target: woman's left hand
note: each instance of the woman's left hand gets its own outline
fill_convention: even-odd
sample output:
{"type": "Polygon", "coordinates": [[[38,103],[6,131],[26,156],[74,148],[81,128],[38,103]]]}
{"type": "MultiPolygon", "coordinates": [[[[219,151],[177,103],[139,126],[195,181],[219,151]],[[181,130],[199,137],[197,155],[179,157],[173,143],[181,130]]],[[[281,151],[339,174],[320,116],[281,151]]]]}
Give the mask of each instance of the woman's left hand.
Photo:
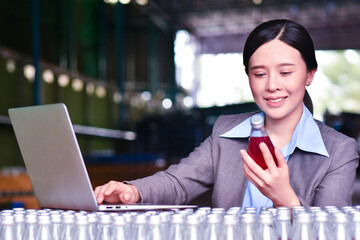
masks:
{"type": "Polygon", "coordinates": [[[268,148],[265,143],[260,143],[260,148],[261,150],[268,168],[264,170],[250,157],[246,150],[240,150],[243,160],[243,165],[245,174],[248,179],[267,197],[273,201],[274,207],[286,206],[287,207],[299,206],[301,204],[296,194],[290,184],[289,173],[288,166],[284,157],[278,148],[275,147],[275,154],[277,161],[278,166],[276,166],[275,162],[268,148]]]}

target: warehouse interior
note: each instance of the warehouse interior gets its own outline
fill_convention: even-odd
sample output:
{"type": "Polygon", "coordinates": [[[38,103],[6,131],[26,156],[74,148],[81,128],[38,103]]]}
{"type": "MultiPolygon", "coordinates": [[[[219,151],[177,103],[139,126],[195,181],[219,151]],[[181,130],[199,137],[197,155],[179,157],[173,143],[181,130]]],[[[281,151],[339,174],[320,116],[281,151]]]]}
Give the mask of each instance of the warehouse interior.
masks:
{"type": "MultiPolygon", "coordinates": [[[[240,102],[223,106],[199,107],[196,103],[196,89],[191,91],[180,85],[177,79],[178,70],[175,61],[175,42],[178,31],[187,31],[195,47],[195,59],[203,54],[241,53],[246,37],[255,26],[264,21],[277,18],[286,18],[300,23],[309,30],[317,50],[331,50],[360,49],[360,1],[353,0],[135,0],[128,2],[121,0],[56,0],[52,1],[38,0],[18,0],[0,2],[0,135],[1,203],[24,202],[26,207],[37,207],[13,130],[8,115],[8,108],[64,102],[69,111],[92,184],[96,186],[111,180],[127,180],[149,175],[163,169],[185,157],[209,135],[215,119],[222,114],[238,113],[259,110],[254,102],[240,102]],[[183,100],[192,97],[193,103],[189,106],[183,100]]],[[[329,114],[323,117],[327,124],[356,139],[360,136],[360,112],[345,112],[338,115],[329,114]]],[[[360,186],[354,197],[360,196],[360,186]]]]}

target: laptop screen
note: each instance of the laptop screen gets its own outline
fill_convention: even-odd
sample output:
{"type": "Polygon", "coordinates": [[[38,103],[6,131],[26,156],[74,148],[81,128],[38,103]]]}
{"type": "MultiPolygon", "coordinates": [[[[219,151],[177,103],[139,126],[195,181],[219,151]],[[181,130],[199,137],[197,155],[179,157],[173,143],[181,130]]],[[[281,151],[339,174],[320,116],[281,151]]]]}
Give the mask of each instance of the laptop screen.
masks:
{"type": "Polygon", "coordinates": [[[75,209],[86,210],[96,210],[98,208],[90,181],[74,131],[66,106],[63,103],[55,104],[9,109],[9,114],[25,165],[33,186],[35,194],[41,207],[49,208],[75,209]]]}

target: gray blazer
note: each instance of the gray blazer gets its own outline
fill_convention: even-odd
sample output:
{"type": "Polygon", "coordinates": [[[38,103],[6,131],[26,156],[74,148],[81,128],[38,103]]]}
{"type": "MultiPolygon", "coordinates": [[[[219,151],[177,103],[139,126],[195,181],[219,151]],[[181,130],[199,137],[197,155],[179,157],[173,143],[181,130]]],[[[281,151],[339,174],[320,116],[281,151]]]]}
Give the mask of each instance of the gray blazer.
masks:
{"type": "MultiPolygon", "coordinates": [[[[171,165],[167,170],[159,172],[151,176],[128,182],[138,187],[141,197],[141,201],[156,204],[186,204],[203,193],[212,190],[212,207],[221,207],[227,209],[234,206],[242,206],[245,191],[248,181],[244,174],[240,149],[247,149],[248,139],[240,138],[223,138],[219,136],[233,128],[252,115],[253,113],[220,116],[214,125],[212,134],[186,158],[182,159],[179,164],[171,165]]],[[[348,206],[352,204],[352,197],[359,157],[356,141],[338,132],[319,121],[317,121],[325,145],[330,157],[326,157],[318,154],[305,152],[297,148],[288,160],[290,183],[301,202],[305,206],[324,206],[328,205],[339,206],[348,206]]]]}

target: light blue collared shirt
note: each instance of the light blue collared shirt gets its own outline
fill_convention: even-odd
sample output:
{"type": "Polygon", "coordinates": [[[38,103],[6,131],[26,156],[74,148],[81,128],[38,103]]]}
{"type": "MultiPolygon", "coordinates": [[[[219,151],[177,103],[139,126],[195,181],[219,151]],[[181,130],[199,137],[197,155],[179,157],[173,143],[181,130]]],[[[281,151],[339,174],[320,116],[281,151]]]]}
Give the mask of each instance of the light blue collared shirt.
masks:
{"type": "MultiPolygon", "coordinates": [[[[311,152],[329,157],[329,155],[326,149],[318,126],[309,110],[303,104],[303,112],[299,122],[296,127],[290,142],[280,150],[284,156],[287,162],[289,157],[294,151],[296,147],[304,151],[311,152]]],[[[249,207],[255,207],[259,210],[263,206],[269,207],[273,205],[272,201],[266,197],[249,181],[246,189],[242,208],[249,207]]],[[[227,132],[221,135],[220,137],[229,138],[249,138],[251,129],[250,117],[244,121],[227,132]]],[[[264,116],[263,112],[258,113],[264,116]]]]}

